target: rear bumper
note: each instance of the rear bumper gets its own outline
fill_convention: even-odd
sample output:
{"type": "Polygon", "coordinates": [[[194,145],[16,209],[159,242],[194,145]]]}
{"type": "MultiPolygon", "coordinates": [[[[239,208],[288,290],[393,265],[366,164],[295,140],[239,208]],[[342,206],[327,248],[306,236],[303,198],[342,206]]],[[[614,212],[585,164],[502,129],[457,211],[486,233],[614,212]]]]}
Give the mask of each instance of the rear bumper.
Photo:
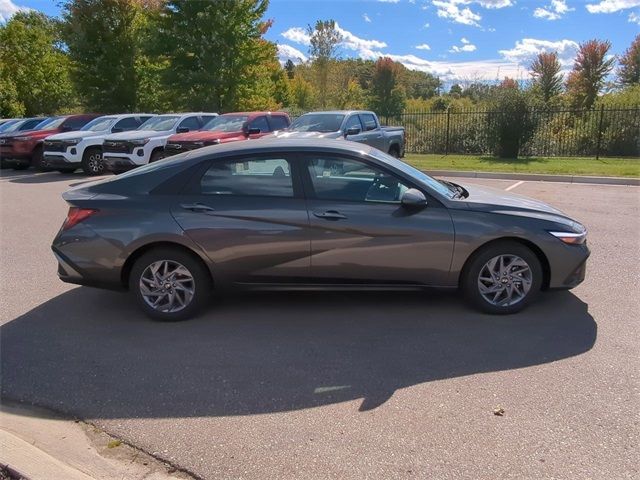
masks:
{"type": "Polygon", "coordinates": [[[115,279],[103,279],[97,278],[81,268],[69,257],[64,254],[64,253],[54,245],[51,247],[58,264],[57,274],[60,280],[66,283],[120,291],[126,290],[125,286],[120,282],[115,279]]]}

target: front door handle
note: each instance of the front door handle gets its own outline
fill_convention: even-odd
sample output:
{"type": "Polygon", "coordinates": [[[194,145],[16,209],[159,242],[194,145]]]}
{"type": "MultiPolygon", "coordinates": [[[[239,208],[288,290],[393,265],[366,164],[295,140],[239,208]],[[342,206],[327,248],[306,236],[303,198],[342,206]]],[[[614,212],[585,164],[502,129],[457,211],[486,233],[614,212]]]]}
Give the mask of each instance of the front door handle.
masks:
{"type": "Polygon", "coordinates": [[[347,219],[347,217],[337,211],[333,210],[327,210],[329,211],[321,212],[312,212],[315,217],[320,218],[328,220],[334,220],[347,219]]]}
{"type": "Polygon", "coordinates": [[[215,209],[201,203],[195,203],[191,204],[183,204],[179,205],[184,209],[189,210],[196,212],[211,212],[215,211],[215,209]]]}

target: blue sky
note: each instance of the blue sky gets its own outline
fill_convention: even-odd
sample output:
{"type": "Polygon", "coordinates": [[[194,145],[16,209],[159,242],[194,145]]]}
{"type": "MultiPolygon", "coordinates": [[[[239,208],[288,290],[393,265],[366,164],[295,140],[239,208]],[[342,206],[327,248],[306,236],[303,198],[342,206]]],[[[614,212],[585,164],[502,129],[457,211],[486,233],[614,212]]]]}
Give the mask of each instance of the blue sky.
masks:
{"type": "MultiPolygon", "coordinates": [[[[622,54],[640,31],[640,0],[271,0],[266,17],[275,21],[266,37],[278,44],[281,60],[305,61],[308,51],[308,38],[303,28],[319,19],[336,19],[345,40],[339,51],[342,56],[374,59],[382,55],[389,56],[410,68],[426,71],[439,76],[448,83],[455,81],[492,80],[506,76],[524,80],[528,79],[527,66],[539,51],[558,51],[564,70],[570,70],[578,43],[594,38],[611,40],[611,54],[622,54]]],[[[51,15],[58,15],[58,0],[0,0],[0,21],[7,18],[19,7],[35,8],[51,15]]]]}

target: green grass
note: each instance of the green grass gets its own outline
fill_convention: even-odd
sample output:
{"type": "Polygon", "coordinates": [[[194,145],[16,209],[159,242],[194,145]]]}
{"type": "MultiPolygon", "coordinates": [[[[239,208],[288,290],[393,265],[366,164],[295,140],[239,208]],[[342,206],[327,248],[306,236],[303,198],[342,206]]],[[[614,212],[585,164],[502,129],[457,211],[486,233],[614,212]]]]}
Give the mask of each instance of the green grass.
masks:
{"type": "Polygon", "coordinates": [[[404,161],[422,170],[449,170],[495,172],[550,174],[625,177],[640,177],[640,158],[602,158],[598,160],[594,158],[568,157],[526,157],[515,159],[504,159],[486,156],[460,155],[412,154],[406,154],[404,161]]]}

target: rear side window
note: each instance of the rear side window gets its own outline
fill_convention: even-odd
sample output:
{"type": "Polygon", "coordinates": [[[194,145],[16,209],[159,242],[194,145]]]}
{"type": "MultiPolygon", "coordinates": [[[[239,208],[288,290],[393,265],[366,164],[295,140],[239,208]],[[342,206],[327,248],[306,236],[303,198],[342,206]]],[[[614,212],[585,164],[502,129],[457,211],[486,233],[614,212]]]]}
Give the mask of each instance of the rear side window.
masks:
{"type": "Polygon", "coordinates": [[[290,166],[288,160],[281,158],[267,158],[261,157],[229,160],[215,161],[202,177],[200,183],[200,193],[204,195],[266,196],[271,197],[293,197],[294,193],[290,166]]]}
{"type": "Polygon", "coordinates": [[[265,116],[260,116],[250,122],[249,126],[247,126],[251,129],[254,128],[258,128],[263,133],[265,132],[269,132],[269,126],[267,122],[267,120],[265,116]]]}
{"type": "Polygon", "coordinates": [[[367,131],[373,130],[377,128],[377,123],[375,117],[371,114],[360,114],[360,118],[364,126],[364,130],[367,131]]]}
{"type": "Polygon", "coordinates": [[[283,116],[272,116],[269,118],[269,122],[271,126],[271,131],[286,129],[289,125],[289,123],[287,117],[283,116]]]}
{"type": "Polygon", "coordinates": [[[142,119],[135,117],[129,117],[122,119],[115,124],[113,128],[116,129],[121,129],[122,131],[126,131],[136,129],[141,123],[142,119]]]}
{"type": "Polygon", "coordinates": [[[185,119],[178,125],[178,128],[187,128],[190,130],[188,131],[199,130],[201,127],[200,122],[199,122],[197,117],[189,117],[185,119]]]}

